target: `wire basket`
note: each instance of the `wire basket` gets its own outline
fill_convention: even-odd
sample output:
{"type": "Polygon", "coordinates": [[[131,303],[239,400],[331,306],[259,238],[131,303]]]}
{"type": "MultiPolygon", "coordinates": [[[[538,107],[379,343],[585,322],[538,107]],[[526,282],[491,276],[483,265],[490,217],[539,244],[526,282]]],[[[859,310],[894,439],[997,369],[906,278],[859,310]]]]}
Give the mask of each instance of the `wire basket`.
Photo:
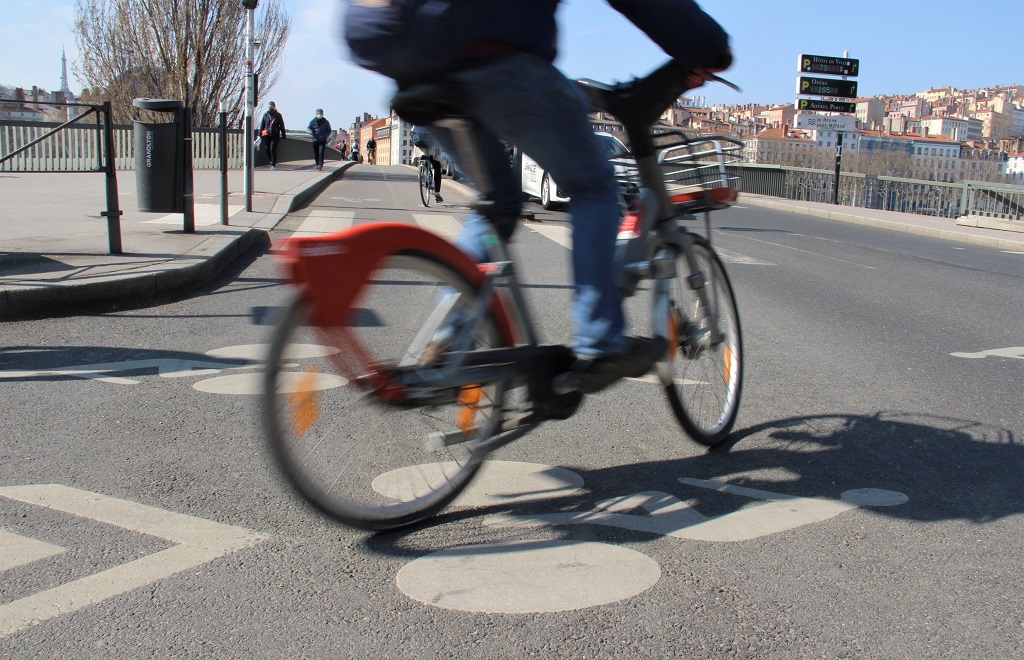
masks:
{"type": "MultiPolygon", "coordinates": [[[[721,136],[713,136],[690,139],[678,131],[667,131],[652,136],[659,151],[658,160],[670,200],[678,212],[693,213],[725,208],[736,202],[739,175],[728,172],[727,165],[742,160],[743,142],[721,136]]],[[[611,160],[623,190],[635,189],[639,182],[639,175],[635,160],[619,158],[611,160]]]]}

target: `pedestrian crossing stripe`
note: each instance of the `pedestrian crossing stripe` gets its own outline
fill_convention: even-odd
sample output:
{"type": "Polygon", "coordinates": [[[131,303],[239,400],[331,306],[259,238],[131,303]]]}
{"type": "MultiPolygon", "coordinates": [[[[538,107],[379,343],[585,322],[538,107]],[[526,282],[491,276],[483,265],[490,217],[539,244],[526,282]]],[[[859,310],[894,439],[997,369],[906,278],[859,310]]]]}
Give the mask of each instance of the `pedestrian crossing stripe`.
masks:
{"type": "Polygon", "coordinates": [[[355,214],[353,211],[341,211],[329,209],[313,209],[294,232],[293,237],[319,236],[333,233],[347,229],[352,226],[355,214]]]}
{"type": "Polygon", "coordinates": [[[435,233],[450,241],[454,241],[460,234],[462,227],[461,223],[452,215],[438,214],[414,213],[413,218],[419,226],[435,233]]]}

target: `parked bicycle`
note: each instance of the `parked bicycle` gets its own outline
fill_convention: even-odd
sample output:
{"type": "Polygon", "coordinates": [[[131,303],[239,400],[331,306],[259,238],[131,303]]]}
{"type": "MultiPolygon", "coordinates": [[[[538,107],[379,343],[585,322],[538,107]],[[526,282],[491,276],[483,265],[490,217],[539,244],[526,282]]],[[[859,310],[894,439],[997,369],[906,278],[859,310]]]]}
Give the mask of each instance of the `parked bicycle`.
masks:
{"type": "MultiPolygon", "coordinates": [[[[357,226],[334,235],[294,239],[284,246],[282,259],[297,290],[273,334],[264,383],[264,423],[274,457],[293,487],[313,504],[342,523],[379,531],[415,523],[439,512],[465,488],[490,453],[549,420],[566,419],[575,413],[582,399],[570,369],[575,357],[567,346],[541,344],[508,248],[494,233],[488,238],[488,263],[478,264],[441,237],[407,223],[379,223],[357,226]]],[[[711,446],[725,440],[736,419],[742,387],[743,348],[737,307],[726,271],[711,245],[710,212],[733,204],[737,183],[724,166],[738,157],[743,144],[726,138],[689,139],[675,131],[652,136],[651,129],[664,109],[678,98],[686,72],[670,61],[647,77],[614,86],[580,81],[596,108],[615,115],[626,129],[633,156],[618,167],[632,192],[618,240],[624,295],[634,296],[642,281],[650,281],[652,335],[666,339],[667,349],[654,371],[682,428],[697,442],[711,446]],[[688,228],[702,212],[704,235],[688,228]]],[[[403,99],[404,104],[436,106],[437,90],[424,89],[403,99]]],[[[456,107],[435,110],[437,118],[457,115],[456,107]]]]}

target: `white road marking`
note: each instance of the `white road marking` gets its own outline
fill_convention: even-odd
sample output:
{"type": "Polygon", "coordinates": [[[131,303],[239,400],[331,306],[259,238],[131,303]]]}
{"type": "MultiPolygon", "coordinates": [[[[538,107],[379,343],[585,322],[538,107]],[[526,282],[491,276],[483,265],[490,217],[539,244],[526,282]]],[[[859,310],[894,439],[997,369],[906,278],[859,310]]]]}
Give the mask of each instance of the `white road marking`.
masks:
{"type": "MultiPolygon", "coordinates": [[[[195,226],[208,226],[221,223],[221,208],[220,204],[206,204],[196,203],[194,206],[194,222],[195,226]]],[[[175,213],[173,214],[165,215],[155,219],[141,222],[140,224],[156,224],[183,225],[184,220],[183,213],[175,213]]],[[[240,205],[228,205],[228,218],[243,210],[244,206],[240,205]]]]}
{"type": "Polygon", "coordinates": [[[716,246],[714,249],[724,263],[752,265],[762,265],[771,266],[775,264],[744,255],[716,246]]]}
{"type": "Polygon", "coordinates": [[[441,236],[447,240],[452,241],[458,237],[461,232],[462,226],[460,222],[452,215],[438,214],[412,213],[413,218],[418,225],[441,236]]]}
{"type": "MultiPolygon", "coordinates": [[[[251,344],[249,345],[239,345],[210,350],[205,353],[209,357],[224,359],[244,359],[258,361],[264,361],[269,353],[270,344],[251,344]]],[[[283,359],[290,360],[317,358],[325,357],[340,352],[339,348],[310,344],[288,344],[283,351],[283,359]]]]}
{"type": "Polygon", "coordinates": [[[111,373],[140,370],[156,370],[162,378],[175,378],[211,374],[227,369],[245,368],[247,365],[220,363],[181,359],[156,359],[150,359],[70,366],[51,369],[29,370],[10,370],[0,371],[0,379],[29,378],[50,375],[91,379],[115,384],[128,385],[139,384],[138,380],[106,375],[111,373]]]}
{"type": "Polygon", "coordinates": [[[1002,252],[1009,254],[1024,255],[1024,251],[1019,251],[1003,250],[1002,252]]]}
{"type": "Polygon", "coordinates": [[[869,269],[876,269],[875,267],[827,255],[790,246],[755,238],[748,236],[740,236],[741,238],[752,241],[770,245],[803,253],[815,256],[829,259],[869,269]]]}
{"type": "Polygon", "coordinates": [[[57,484],[0,487],[0,497],[41,506],[175,542],[173,547],[0,606],[0,637],[7,636],[36,624],[99,602],[211,561],[217,558],[252,546],[270,537],[247,529],[215,522],[57,484]]]}
{"type": "MultiPolygon", "coordinates": [[[[641,377],[627,377],[626,380],[654,384],[662,387],[664,384],[656,373],[649,373],[641,377]]],[[[702,385],[706,383],[702,381],[695,381],[687,379],[675,378],[674,380],[677,385],[684,386],[702,385]]]]}
{"type": "MultiPolygon", "coordinates": [[[[462,507],[475,507],[528,502],[571,496],[583,488],[583,479],[577,474],[565,469],[547,465],[510,461],[487,461],[467,487],[456,499],[451,506],[462,507]]],[[[409,498],[413,490],[420,487],[427,472],[427,481],[432,481],[430,472],[437,478],[453,473],[458,466],[453,462],[411,466],[387,472],[375,478],[372,482],[373,489],[385,496],[400,500],[409,498]]]]}
{"type": "MultiPolygon", "coordinates": [[[[529,223],[527,227],[531,230],[568,249],[572,249],[572,230],[570,225],[529,223]]],[[[715,249],[724,263],[754,265],[776,265],[769,262],[763,261],[734,252],[716,247],[715,249]]]]}
{"type": "MultiPolygon", "coordinates": [[[[243,374],[232,374],[206,379],[195,383],[191,386],[198,391],[215,394],[242,395],[258,395],[263,393],[264,373],[245,373],[243,374]]],[[[277,391],[281,393],[304,392],[327,390],[345,386],[349,382],[346,378],[333,374],[294,372],[280,372],[277,381],[277,391]]]]}
{"type": "Polygon", "coordinates": [[[571,226],[566,225],[535,223],[530,223],[526,225],[530,230],[534,231],[562,246],[567,248],[572,249],[572,231],[571,226]]]}
{"type": "Polygon", "coordinates": [[[66,548],[56,545],[22,536],[5,530],[0,530],[0,572],[8,570],[67,552],[66,548]]]}
{"type": "Polygon", "coordinates": [[[621,601],[641,593],[656,584],[662,574],[657,561],[631,549],[603,543],[551,540],[529,540],[470,545],[435,552],[415,560],[402,568],[396,578],[397,587],[409,597],[426,604],[445,609],[475,612],[520,614],[574,610],[621,601]]]}
{"type": "Polygon", "coordinates": [[[861,506],[891,506],[905,503],[908,499],[904,494],[880,489],[857,489],[844,492],[839,500],[798,497],[698,479],[680,478],[680,482],[688,485],[768,501],[762,505],[745,508],[710,519],[672,495],[657,491],[648,491],[601,501],[590,511],[548,514],[495,516],[485,520],[485,524],[501,527],[529,527],[574,524],[596,524],[685,539],[715,542],[734,542],[750,540],[828,519],[861,506]],[[645,510],[646,516],[633,513],[638,509],[645,510]]]}
{"type": "Polygon", "coordinates": [[[318,236],[335,233],[351,227],[355,215],[354,211],[341,211],[329,209],[312,209],[307,218],[303,221],[292,235],[293,238],[298,237],[318,236]]]}
{"type": "Polygon", "coordinates": [[[1019,346],[996,349],[991,349],[973,353],[965,352],[955,352],[949,354],[957,358],[979,359],[987,357],[1004,357],[1020,359],[1024,359],[1024,347],[1019,346]]]}

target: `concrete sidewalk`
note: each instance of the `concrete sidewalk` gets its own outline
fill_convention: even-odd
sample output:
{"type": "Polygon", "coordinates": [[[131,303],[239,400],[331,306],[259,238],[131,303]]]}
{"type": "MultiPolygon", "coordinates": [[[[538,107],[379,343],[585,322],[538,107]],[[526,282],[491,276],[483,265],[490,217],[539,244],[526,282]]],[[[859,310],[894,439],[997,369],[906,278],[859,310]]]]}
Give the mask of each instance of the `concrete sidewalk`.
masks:
{"type": "MultiPolygon", "coordinates": [[[[323,172],[316,171],[311,160],[282,164],[276,171],[256,170],[252,213],[243,212],[242,171],[229,172],[229,226],[220,225],[220,172],[204,170],[194,172],[196,232],[184,233],[182,214],[167,215],[137,212],[134,172],[119,172],[117,179],[122,216],[121,221],[122,254],[110,255],[106,219],[99,214],[106,209],[103,173],[24,173],[0,172],[0,197],[3,201],[3,213],[0,217],[0,321],[32,316],[70,314],[84,306],[100,304],[140,304],[192,290],[207,283],[281,221],[354,164],[329,160],[323,172]]],[[[951,219],[742,194],[738,205],[762,207],[919,234],[1024,253],[1024,233],[958,225],[951,219]]],[[[465,188],[460,184],[446,179],[444,185],[465,188]]]]}
{"type": "Polygon", "coordinates": [[[0,321],[28,316],[68,314],[85,305],[146,302],[193,289],[206,283],[276,226],[283,218],[337,178],[354,163],[328,160],[322,172],[316,171],[312,160],[281,164],[275,171],[259,169],[255,172],[252,211],[246,213],[241,169],[228,172],[229,225],[221,225],[221,172],[201,169],[194,172],[195,232],[183,232],[183,214],[142,213],[137,210],[135,171],[117,172],[122,254],[110,254],[107,220],[99,214],[106,209],[104,173],[34,173],[0,172],[0,197],[3,201],[3,212],[0,216],[0,321]]]}

